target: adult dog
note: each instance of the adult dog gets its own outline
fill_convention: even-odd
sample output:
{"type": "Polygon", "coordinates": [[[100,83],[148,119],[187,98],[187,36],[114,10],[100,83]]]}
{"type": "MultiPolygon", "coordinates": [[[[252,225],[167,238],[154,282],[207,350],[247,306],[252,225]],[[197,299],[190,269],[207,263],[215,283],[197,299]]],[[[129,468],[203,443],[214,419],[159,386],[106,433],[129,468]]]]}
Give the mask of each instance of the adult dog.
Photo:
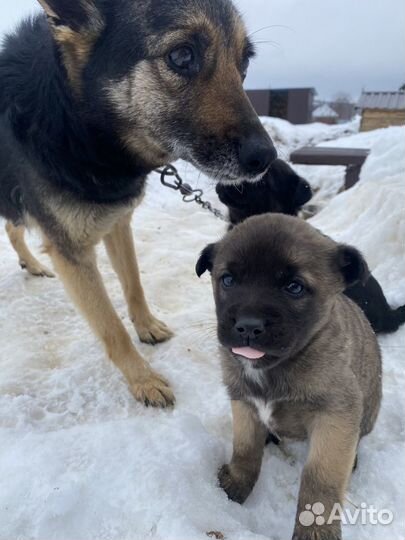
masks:
{"type": "Polygon", "coordinates": [[[272,142],[260,123],[242,88],[242,83],[254,50],[238,13],[229,0],[75,0],[38,0],[46,13],[22,23],[15,33],[6,38],[0,57],[0,214],[7,219],[7,231],[23,265],[33,274],[48,274],[28,250],[24,242],[24,227],[32,223],[41,229],[45,248],[68,292],[104,344],[109,356],[124,374],[135,397],[146,404],[165,407],[175,401],[167,381],[149,367],[137,351],[108,297],[96,265],[95,244],[103,240],[126,297],[130,316],[141,340],[150,343],[164,341],[171,336],[170,330],[150,313],[141,285],[130,227],[131,212],[142,199],[147,174],[158,166],[179,158],[187,160],[218,181],[229,182],[260,179],[276,156],[272,142]]]}

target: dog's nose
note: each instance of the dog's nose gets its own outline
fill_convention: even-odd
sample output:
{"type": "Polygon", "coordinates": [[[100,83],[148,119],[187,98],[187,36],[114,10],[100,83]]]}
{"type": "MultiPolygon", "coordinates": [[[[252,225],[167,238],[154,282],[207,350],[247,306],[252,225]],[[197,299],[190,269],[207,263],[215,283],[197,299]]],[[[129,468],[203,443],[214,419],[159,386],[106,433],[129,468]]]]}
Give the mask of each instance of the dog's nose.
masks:
{"type": "Polygon", "coordinates": [[[270,138],[266,133],[260,134],[255,133],[248,136],[243,136],[239,142],[239,162],[244,172],[251,174],[259,174],[266,171],[266,170],[277,157],[277,152],[270,138]]]}
{"type": "Polygon", "coordinates": [[[244,338],[255,339],[265,331],[265,324],[263,320],[249,317],[245,317],[237,320],[234,327],[236,331],[240,336],[244,338]]]}

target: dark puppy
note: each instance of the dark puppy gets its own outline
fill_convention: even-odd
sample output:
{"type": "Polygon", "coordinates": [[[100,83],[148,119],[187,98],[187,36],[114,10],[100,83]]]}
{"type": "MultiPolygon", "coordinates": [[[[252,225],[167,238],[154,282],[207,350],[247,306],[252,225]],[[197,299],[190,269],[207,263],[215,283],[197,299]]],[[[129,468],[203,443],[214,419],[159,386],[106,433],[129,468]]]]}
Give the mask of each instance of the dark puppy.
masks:
{"type": "Polygon", "coordinates": [[[147,175],[155,168],[179,157],[187,160],[218,181],[259,180],[277,154],[241,86],[254,50],[238,13],[229,0],[39,0],[45,13],[22,23],[15,33],[6,38],[0,56],[0,214],[7,219],[7,232],[23,266],[33,274],[50,275],[30,253],[24,242],[24,226],[31,224],[39,227],[48,253],[67,290],[105,346],[109,356],[126,377],[135,397],[146,404],[165,406],[173,403],[174,397],[166,381],[152,369],[136,350],[126,329],[109,300],[97,267],[95,245],[103,240],[126,297],[130,317],[142,341],[156,343],[169,338],[171,331],[151,314],[142,289],[130,227],[131,214],[142,199],[147,175]]]}
{"type": "Polygon", "coordinates": [[[387,301],[383,291],[378,281],[371,275],[365,283],[359,283],[346,289],[344,293],[350,298],[362,309],[369,321],[373,329],[377,333],[388,333],[395,332],[401,325],[405,323],[405,305],[399,307],[395,309],[391,308],[387,301]]]}
{"type": "Polygon", "coordinates": [[[234,443],[231,463],[222,467],[219,474],[220,484],[231,499],[241,503],[249,496],[259,475],[266,436],[269,429],[280,437],[310,438],[309,455],[302,474],[294,536],[296,540],[341,539],[340,522],[303,526],[298,518],[307,506],[319,502],[325,506],[325,516],[329,515],[336,503],[342,504],[346,487],[353,467],[360,438],[369,433],[375,424],[381,401],[381,359],[376,337],[362,311],[341,292],[348,286],[367,278],[368,270],[362,255],[353,247],[337,244],[300,219],[279,214],[269,214],[248,219],[230,232],[222,241],[208,246],[202,253],[196,268],[199,277],[205,270],[211,271],[218,324],[218,335],[221,345],[224,380],[232,400],[234,443]]]}
{"type": "Polygon", "coordinates": [[[292,215],[297,215],[301,207],[312,198],[312,191],[309,183],[298,175],[287,163],[280,159],[276,159],[262,179],[254,184],[245,182],[237,186],[231,185],[227,186],[218,184],[216,190],[221,202],[227,206],[229,211],[229,219],[231,226],[236,225],[251,216],[271,212],[275,212],[292,215]]]}
{"type": "MultiPolygon", "coordinates": [[[[220,199],[228,208],[231,227],[251,216],[271,212],[277,212],[292,215],[297,215],[302,206],[312,198],[312,192],[308,183],[302,178],[286,163],[280,159],[276,159],[262,180],[256,184],[244,183],[238,186],[231,186],[217,185],[217,192],[220,199]]],[[[371,274],[369,278],[364,284],[358,283],[346,289],[344,293],[358,304],[364,312],[376,333],[393,332],[397,330],[401,324],[405,323],[405,305],[393,310],[389,305],[378,281],[371,274]]]]}

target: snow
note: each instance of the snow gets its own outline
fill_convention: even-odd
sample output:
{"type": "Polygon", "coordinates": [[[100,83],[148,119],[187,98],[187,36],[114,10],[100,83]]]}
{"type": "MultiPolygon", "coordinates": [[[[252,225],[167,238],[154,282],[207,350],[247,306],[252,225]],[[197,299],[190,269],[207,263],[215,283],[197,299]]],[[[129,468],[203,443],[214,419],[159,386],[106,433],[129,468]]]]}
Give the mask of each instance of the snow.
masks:
{"type": "Polygon", "coordinates": [[[360,125],[360,116],[356,116],[351,122],[334,125],[329,125],[322,123],[317,123],[294,125],[283,119],[268,117],[261,117],[262,121],[272,138],[279,154],[280,158],[287,159],[292,151],[303,146],[315,145],[325,141],[333,140],[353,134],[357,133],[360,125]]]}
{"type": "MultiPolygon", "coordinates": [[[[230,406],[221,378],[215,333],[215,319],[209,277],[196,278],[193,267],[201,249],[224,234],[225,224],[194,204],[184,204],[179,194],[160,186],[158,175],[150,176],[147,197],[135,214],[133,225],[145,289],[154,312],[176,331],[172,341],[155,347],[140,344],[128,319],[118,281],[110,267],[103,247],[99,249],[100,267],[114,303],[143,355],[170,380],[178,399],[174,411],[146,409],[133,400],[120,373],[111,365],[99,344],[66,297],[59,280],[34,278],[21,271],[4,231],[0,231],[0,540],[144,540],[203,540],[207,531],[221,531],[228,540],[286,540],[292,535],[299,479],[305,458],[306,444],[293,442],[267,447],[259,482],[243,507],[229,501],[216,482],[216,469],[230,458],[232,445],[230,406]]],[[[286,152],[297,146],[330,140],[325,144],[371,148],[371,153],[362,170],[360,183],[349,191],[332,197],[328,205],[311,222],[336,239],[354,244],[362,250],[393,305],[405,304],[405,221],[404,216],[405,128],[390,128],[356,135],[356,123],[334,126],[319,124],[294,127],[281,120],[264,118],[268,130],[278,135],[279,145],[286,152]]],[[[351,481],[347,498],[359,507],[362,502],[395,513],[392,525],[356,525],[343,527],[345,540],[404,540],[405,478],[405,410],[404,327],[394,334],[380,338],[384,365],[384,400],[375,431],[361,443],[359,467],[351,481]]],[[[182,162],[178,166],[185,180],[204,189],[206,197],[219,207],[213,183],[182,162]]],[[[327,194],[331,179],[328,167],[302,168],[311,182],[327,194]]],[[[36,255],[41,243],[34,233],[28,239],[36,255]]]]}

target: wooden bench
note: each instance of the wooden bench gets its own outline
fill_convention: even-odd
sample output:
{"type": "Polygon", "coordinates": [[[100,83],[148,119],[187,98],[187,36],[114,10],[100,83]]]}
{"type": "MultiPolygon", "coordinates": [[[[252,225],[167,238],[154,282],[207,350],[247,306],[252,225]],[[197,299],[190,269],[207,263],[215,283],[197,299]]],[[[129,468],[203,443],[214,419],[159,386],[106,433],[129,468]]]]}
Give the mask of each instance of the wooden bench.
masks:
{"type": "Polygon", "coordinates": [[[291,153],[290,157],[290,161],[295,164],[318,165],[338,165],[346,167],[345,180],[345,190],[349,189],[358,182],[361,169],[369,153],[369,149],[330,147],[317,147],[305,146],[291,153]]]}

